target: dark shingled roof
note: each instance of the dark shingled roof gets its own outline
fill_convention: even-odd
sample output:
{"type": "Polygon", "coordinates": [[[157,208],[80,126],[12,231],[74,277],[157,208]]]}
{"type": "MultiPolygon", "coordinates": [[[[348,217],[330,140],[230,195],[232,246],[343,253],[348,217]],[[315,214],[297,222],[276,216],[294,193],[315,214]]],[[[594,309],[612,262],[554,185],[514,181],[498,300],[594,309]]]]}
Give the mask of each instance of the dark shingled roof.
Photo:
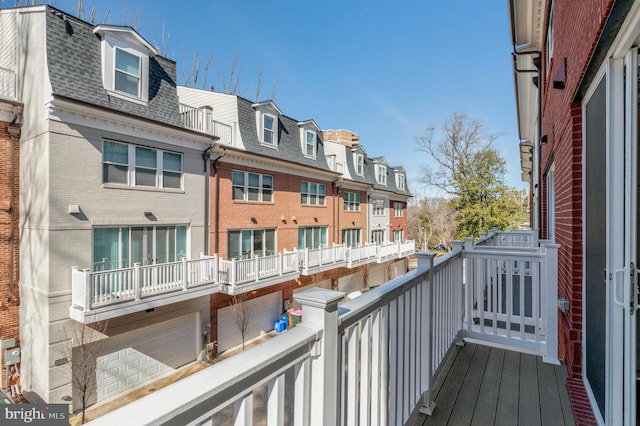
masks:
{"type": "Polygon", "coordinates": [[[149,59],[149,100],[146,106],[115,97],[109,96],[103,85],[102,76],[101,42],[99,36],[93,33],[94,26],[64,13],[48,5],[47,10],[47,63],[53,94],[143,118],[181,127],[182,123],[179,113],[179,105],[176,87],[176,63],[158,55],[149,59]]]}
{"type": "Polygon", "coordinates": [[[237,95],[239,129],[246,150],[253,153],[315,168],[331,172],[324,153],[324,146],[322,138],[322,132],[317,132],[317,153],[315,159],[309,158],[303,155],[298,121],[284,115],[278,116],[278,146],[276,150],[260,143],[257,132],[256,113],[252,102],[237,95]]]}

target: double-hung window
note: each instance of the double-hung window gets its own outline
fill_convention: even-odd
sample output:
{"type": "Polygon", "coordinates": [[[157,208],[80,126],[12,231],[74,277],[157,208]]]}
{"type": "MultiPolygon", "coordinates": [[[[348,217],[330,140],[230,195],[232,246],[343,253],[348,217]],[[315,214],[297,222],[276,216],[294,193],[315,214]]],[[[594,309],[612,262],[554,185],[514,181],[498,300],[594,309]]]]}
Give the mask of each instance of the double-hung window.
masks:
{"type": "Polygon", "coordinates": [[[301,184],[301,203],[304,205],[316,205],[325,206],[326,188],[325,184],[318,184],[318,183],[302,181],[301,184]]]}
{"type": "Polygon", "coordinates": [[[305,131],[305,154],[306,156],[315,157],[316,155],[316,133],[312,131],[305,131]]]}
{"type": "Polygon", "coordinates": [[[277,145],[277,117],[266,113],[262,115],[262,121],[263,127],[262,142],[269,145],[277,145]]]}
{"type": "Polygon", "coordinates": [[[119,142],[106,140],[103,143],[103,183],[118,184],[141,187],[181,189],[183,169],[182,162],[182,154],[119,142]]]}
{"type": "Polygon", "coordinates": [[[405,175],[402,173],[397,173],[396,176],[396,184],[399,190],[405,190],[405,175]]]}
{"type": "Polygon", "coordinates": [[[364,156],[361,154],[355,154],[354,159],[354,161],[355,171],[357,175],[362,176],[364,175],[364,156]]]}
{"type": "Polygon", "coordinates": [[[272,202],[273,198],[273,177],[269,175],[265,175],[256,173],[232,170],[232,199],[240,201],[272,202]]]}
{"type": "Polygon", "coordinates": [[[360,211],[360,193],[352,192],[345,191],[343,195],[344,201],[344,211],[360,211]]]}
{"type": "Polygon", "coordinates": [[[379,165],[376,168],[376,178],[377,182],[383,185],[386,185],[387,181],[387,169],[385,166],[379,165]]]}
{"type": "Polygon", "coordinates": [[[393,233],[393,241],[396,242],[402,242],[403,240],[403,230],[394,230],[393,233]]]}
{"type": "Polygon", "coordinates": [[[122,92],[140,99],[141,65],[141,57],[117,47],[115,49],[115,68],[114,89],[117,91],[122,92]]]}
{"type": "Polygon", "coordinates": [[[394,202],[394,217],[403,217],[403,203],[394,202]]]}
{"type": "Polygon", "coordinates": [[[372,214],[375,216],[383,216],[385,215],[385,211],[384,200],[380,199],[375,199],[372,201],[373,209],[372,214]]]}

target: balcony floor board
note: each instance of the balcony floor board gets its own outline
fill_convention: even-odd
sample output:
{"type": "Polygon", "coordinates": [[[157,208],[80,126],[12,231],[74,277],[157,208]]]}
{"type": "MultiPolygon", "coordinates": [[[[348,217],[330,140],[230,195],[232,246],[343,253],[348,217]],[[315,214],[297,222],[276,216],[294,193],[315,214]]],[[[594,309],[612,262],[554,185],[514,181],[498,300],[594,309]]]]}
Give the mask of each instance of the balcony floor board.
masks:
{"type": "Polygon", "coordinates": [[[490,425],[575,425],[566,387],[566,367],[542,363],[541,357],[470,343],[466,344],[456,352],[448,370],[443,372],[442,382],[436,389],[436,408],[431,416],[419,415],[413,425],[457,425],[468,424],[481,426],[490,425]]]}

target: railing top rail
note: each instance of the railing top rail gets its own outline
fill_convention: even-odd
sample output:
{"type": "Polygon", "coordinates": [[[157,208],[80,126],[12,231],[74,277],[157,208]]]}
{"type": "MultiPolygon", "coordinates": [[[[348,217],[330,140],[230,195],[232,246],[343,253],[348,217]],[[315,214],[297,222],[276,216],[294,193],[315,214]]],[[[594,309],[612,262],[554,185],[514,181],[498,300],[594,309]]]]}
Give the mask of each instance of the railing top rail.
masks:
{"type": "Polygon", "coordinates": [[[349,301],[339,306],[339,316],[338,320],[339,324],[339,332],[362,319],[372,312],[383,306],[387,305],[390,301],[396,298],[403,293],[409,288],[419,284],[426,273],[415,270],[408,273],[386,283],[385,285],[377,287],[356,298],[349,301]]]}
{"type": "Polygon", "coordinates": [[[203,413],[218,408],[223,408],[237,398],[238,393],[246,389],[251,389],[275,376],[302,359],[309,356],[309,347],[317,338],[317,332],[309,327],[296,327],[285,333],[279,335],[243,352],[209,367],[159,390],[154,393],[98,418],[89,424],[93,425],[134,424],[188,424],[198,419],[203,413]]]}
{"type": "Polygon", "coordinates": [[[537,260],[542,258],[546,255],[543,250],[539,248],[529,248],[507,247],[493,247],[479,246],[481,247],[476,247],[471,250],[464,250],[464,257],[468,258],[487,257],[503,258],[523,260],[537,260]]]}

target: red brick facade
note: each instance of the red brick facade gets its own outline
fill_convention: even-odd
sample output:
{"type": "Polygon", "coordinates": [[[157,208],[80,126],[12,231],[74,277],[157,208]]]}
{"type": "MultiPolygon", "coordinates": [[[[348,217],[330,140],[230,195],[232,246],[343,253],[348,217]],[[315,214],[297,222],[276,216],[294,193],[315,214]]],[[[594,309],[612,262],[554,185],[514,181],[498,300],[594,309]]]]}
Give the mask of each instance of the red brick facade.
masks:
{"type": "Polygon", "coordinates": [[[542,134],[547,136],[547,144],[542,146],[541,219],[542,237],[548,237],[547,189],[546,173],[553,163],[554,171],[555,241],[560,244],[558,263],[558,275],[559,297],[567,297],[572,307],[568,314],[562,314],[559,320],[559,355],[566,363],[571,376],[581,375],[582,327],[583,248],[582,173],[582,103],[574,101],[574,97],[612,4],[613,0],[601,0],[582,3],[578,8],[573,0],[556,0],[552,3],[554,8],[554,21],[553,32],[554,42],[553,57],[547,70],[547,52],[543,50],[542,67],[542,134]],[[554,88],[552,82],[566,59],[566,79],[564,89],[554,88]]]}
{"type": "Polygon", "coordinates": [[[406,219],[407,209],[406,211],[407,203],[404,201],[390,199],[390,232],[389,239],[392,241],[397,241],[393,238],[394,234],[394,231],[402,231],[402,240],[407,240],[406,229],[406,219]],[[402,211],[401,216],[395,216],[395,204],[402,204],[402,211]]]}
{"type": "MultiPolygon", "coordinates": [[[[0,121],[0,337],[4,339],[15,338],[18,345],[19,339],[19,219],[18,201],[19,193],[19,138],[16,134],[13,142],[8,130],[9,123],[0,121]],[[11,175],[13,169],[13,192],[11,186],[12,182],[11,175]]],[[[2,377],[4,377],[4,364],[2,370],[2,377]]]]}
{"type": "Polygon", "coordinates": [[[228,240],[227,242],[228,230],[253,229],[276,229],[276,251],[291,250],[298,245],[298,227],[327,227],[327,241],[329,245],[339,241],[334,224],[337,206],[336,192],[332,182],[306,178],[291,174],[235,165],[228,163],[220,163],[216,166],[217,176],[212,177],[212,188],[218,187],[219,194],[212,190],[211,211],[212,217],[217,214],[217,232],[212,225],[211,251],[227,258],[228,240]],[[237,201],[232,199],[232,183],[231,178],[233,170],[263,174],[273,176],[273,202],[264,202],[237,201]],[[301,205],[301,184],[302,180],[325,185],[326,192],[325,205],[301,205]]]}

